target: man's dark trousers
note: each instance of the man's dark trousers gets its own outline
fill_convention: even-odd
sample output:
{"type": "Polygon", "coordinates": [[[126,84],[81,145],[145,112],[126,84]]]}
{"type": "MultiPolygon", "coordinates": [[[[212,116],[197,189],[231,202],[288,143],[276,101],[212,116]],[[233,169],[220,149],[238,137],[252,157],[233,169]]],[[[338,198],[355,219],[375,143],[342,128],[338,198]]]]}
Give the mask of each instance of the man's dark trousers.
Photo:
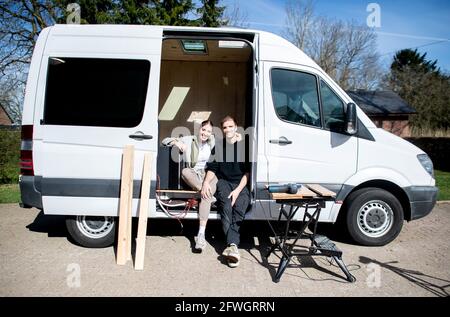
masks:
{"type": "Polygon", "coordinates": [[[248,188],[246,187],[241,191],[234,205],[231,206],[232,199],[228,197],[230,194],[238,185],[219,178],[217,185],[216,195],[224,233],[225,233],[228,245],[233,243],[239,246],[240,240],[240,235],[239,230],[250,202],[250,194],[248,188]]]}

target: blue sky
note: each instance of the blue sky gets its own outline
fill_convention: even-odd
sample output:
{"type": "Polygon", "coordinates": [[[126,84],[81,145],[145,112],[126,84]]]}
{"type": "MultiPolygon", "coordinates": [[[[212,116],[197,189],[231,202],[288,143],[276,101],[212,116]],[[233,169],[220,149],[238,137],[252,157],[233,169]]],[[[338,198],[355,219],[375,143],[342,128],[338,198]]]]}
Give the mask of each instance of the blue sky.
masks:
{"type": "MultiPolygon", "coordinates": [[[[352,20],[365,25],[369,13],[367,7],[369,3],[377,3],[380,7],[381,26],[375,29],[378,36],[378,51],[381,56],[383,65],[387,67],[391,61],[395,51],[405,48],[418,48],[419,53],[427,52],[427,59],[438,60],[438,67],[450,73],[450,0],[413,0],[409,1],[403,0],[388,1],[384,0],[374,0],[370,1],[358,0],[316,0],[315,9],[317,14],[341,20],[352,20]]],[[[285,8],[286,0],[222,0],[223,3],[229,6],[236,2],[240,8],[247,13],[247,22],[251,28],[265,30],[282,35],[286,19],[285,8]]]]}

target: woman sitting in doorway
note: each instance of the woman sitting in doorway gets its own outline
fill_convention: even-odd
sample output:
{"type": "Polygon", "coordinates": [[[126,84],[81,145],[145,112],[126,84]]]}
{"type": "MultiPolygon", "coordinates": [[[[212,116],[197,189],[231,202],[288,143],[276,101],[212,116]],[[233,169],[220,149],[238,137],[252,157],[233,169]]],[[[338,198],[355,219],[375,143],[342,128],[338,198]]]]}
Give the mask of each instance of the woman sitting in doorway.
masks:
{"type": "MultiPolygon", "coordinates": [[[[204,120],[201,124],[198,136],[192,135],[179,138],[166,138],[161,142],[165,146],[175,146],[183,153],[183,157],[188,167],[183,168],[181,175],[184,181],[193,189],[197,191],[201,190],[203,181],[205,176],[205,168],[215,144],[214,136],[212,133],[213,125],[210,120],[204,120]]],[[[209,216],[211,204],[201,204],[201,207],[199,211],[199,229],[198,234],[195,238],[196,243],[195,248],[199,253],[206,247],[205,232],[206,226],[209,216]]]]}

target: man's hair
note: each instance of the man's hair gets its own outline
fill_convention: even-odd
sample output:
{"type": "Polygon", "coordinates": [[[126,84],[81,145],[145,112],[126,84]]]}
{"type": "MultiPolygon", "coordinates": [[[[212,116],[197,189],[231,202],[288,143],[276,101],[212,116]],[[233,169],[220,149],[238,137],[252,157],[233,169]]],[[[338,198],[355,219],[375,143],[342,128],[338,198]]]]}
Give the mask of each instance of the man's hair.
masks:
{"type": "Polygon", "coordinates": [[[203,120],[205,121],[201,122],[201,127],[205,127],[204,126],[209,124],[210,125],[212,126],[210,127],[214,127],[214,126],[211,120],[207,119],[209,120],[203,120]]]}
{"type": "Polygon", "coordinates": [[[228,121],[233,121],[236,126],[238,125],[236,120],[232,117],[228,115],[226,117],[222,119],[221,123],[221,127],[223,128],[223,124],[228,121]]]}

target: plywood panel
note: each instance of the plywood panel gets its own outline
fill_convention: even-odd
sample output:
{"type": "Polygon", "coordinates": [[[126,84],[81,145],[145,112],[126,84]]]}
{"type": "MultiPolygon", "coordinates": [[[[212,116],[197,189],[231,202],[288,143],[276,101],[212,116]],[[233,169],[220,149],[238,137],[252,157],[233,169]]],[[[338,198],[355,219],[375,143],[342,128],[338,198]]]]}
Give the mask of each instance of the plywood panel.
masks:
{"type": "Polygon", "coordinates": [[[172,61],[183,61],[224,62],[244,62],[248,61],[251,55],[252,51],[250,46],[246,46],[245,48],[225,48],[219,47],[219,42],[216,40],[206,40],[207,50],[207,54],[189,54],[184,52],[181,46],[180,40],[176,39],[163,40],[162,53],[162,60],[165,61],[171,60],[172,61]]]}
{"type": "Polygon", "coordinates": [[[175,61],[163,61],[161,67],[161,81],[160,92],[159,113],[165,104],[170,94],[178,87],[189,87],[189,91],[181,104],[179,109],[172,121],[160,121],[160,130],[159,141],[168,136],[171,136],[174,128],[179,127],[187,127],[193,134],[193,122],[186,122],[192,111],[211,111],[210,118],[217,127],[225,115],[231,115],[235,117],[239,123],[243,124],[245,117],[245,107],[252,107],[246,104],[247,78],[247,63],[199,62],[175,61]]]}
{"type": "Polygon", "coordinates": [[[318,196],[318,195],[304,186],[301,186],[301,187],[297,192],[296,194],[280,193],[272,193],[272,199],[279,200],[289,200],[296,199],[313,198],[318,196]]]}
{"type": "Polygon", "coordinates": [[[321,196],[326,197],[335,197],[336,195],[336,193],[331,191],[324,187],[320,185],[316,184],[307,184],[306,186],[313,191],[321,196]]]}

